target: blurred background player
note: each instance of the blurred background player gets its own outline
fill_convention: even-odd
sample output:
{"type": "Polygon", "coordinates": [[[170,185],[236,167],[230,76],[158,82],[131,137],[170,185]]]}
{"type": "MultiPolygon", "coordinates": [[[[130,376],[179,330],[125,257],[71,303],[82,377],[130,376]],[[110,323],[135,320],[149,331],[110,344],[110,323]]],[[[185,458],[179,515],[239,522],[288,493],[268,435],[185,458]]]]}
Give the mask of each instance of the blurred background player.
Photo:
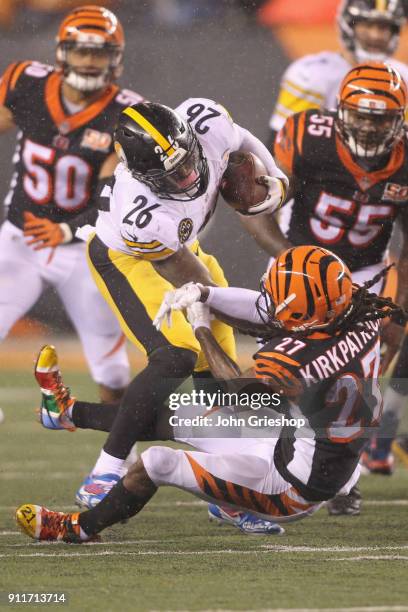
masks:
{"type": "MultiPolygon", "coordinates": [[[[182,103],[175,111],[161,104],[141,103],[126,108],[121,114],[115,134],[115,147],[121,161],[115,172],[115,180],[101,192],[103,203],[95,227],[89,227],[88,255],[92,273],[101,293],[116,315],[125,334],[147,357],[147,365],[131,382],[125,392],[114,422],[110,420],[105,430],[110,432],[96,465],[77,493],[76,500],[81,505],[92,507],[100,502],[121,477],[124,461],[136,440],[142,424],[145,431],[154,420],[156,411],[186,378],[192,375],[196,386],[216,384],[199,344],[183,314],[179,313],[171,326],[158,331],[152,323],[166,291],[190,281],[226,286],[227,282],[218,261],[200,249],[197,237],[214,214],[222,176],[227,166],[230,152],[238,150],[253,152],[263,161],[269,175],[258,178],[265,186],[265,200],[251,207],[248,212],[249,217],[262,216],[278,208],[285,197],[287,178],[277,167],[265,146],[247,130],[235,124],[224,107],[208,99],[190,98],[182,103]]],[[[82,426],[75,415],[91,413],[99,425],[110,408],[74,399],[61,383],[54,349],[45,348],[39,355],[36,369],[38,381],[43,390],[42,424],[51,428],[82,426]],[[49,413],[56,408],[55,418],[49,413]],[[63,414],[59,419],[58,406],[63,414]]],[[[235,345],[232,328],[216,319],[213,324],[214,335],[229,357],[235,359],[235,345]]],[[[258,525],[266,533],[276,530],[276,525],[258,525]]]]}
{"type": "MultiPolygon", "coordinates": [[[[336,107],[336,96],[342,79],[354,64],[369,60],[377,60],[382,61],[391,57],[397,48],[401,28],[405,22],[403,4],[401,0],[343,0],[339,8],[337,22],[340,39],[343,49],[341,53],[324,51],[297,59],[287,68],[282,78],[277,103],[270,120],[270,146],[272,147],[277,133],[282,127],[286,119],[294,113],[320,107],[332,109],[336,107]]],[[[405,80],[408,81],[408,66],[394,59],[392,63],[399,71],[405,80]]]]}
{"type": "Polygon", "coordinates": [[[87,265],[85,245],[74,237],[79,226],[96,221],[98,181],[111,176],[118,161],[113,146],[113,132],[117,117],[124,106],[142,99],[139,95],[128,90],[120,90],[115,82],[122,72],[124,41],[122,26],[112,12],[97,6],[84,6],[73,11],[63,20],[58,31],[55,67],[31,61],[17,62],[7,68],[0,83],[0,132],[18,126],[17,145],[13,160],[14,170],[6,200],[6,219],[0,232],[0,338],[4,339],[15,322],[33,306],[47,285],[52,285],[56,290],[80,338],[93,379],[99,384],[102,402],[118,400],[129,381],[129,369],[123,334],[93,281],[87,265]]]}
{"type": "MultiPolygon", "coordinates": [[[[406,206],[408,199],[408,163],[404,119],[407,101],[407,88],[399,73],[388,64],[368,61],[351,69],[341,84],[337,111],[309,110],[291,116],[277,136],[275,146],[276,161],[291,179],[290,195],[294,203],[282,209],[280,225],[275,221],[275,235],[279,244],[285,238],[287,246],[314,243],[327,247],[344,259],[352,272],[354,281],[361,284],[377,275],[386,265],[386,251],[397,216],[403,228],[401,251],[398,263],[399,282],[396,302],[408,307],[408,217],[406,206]]],[[[385,369],[397,351],[404,334],[404,327],[392,321],[384,330],[383,340],[388,348],[384,358],[385,369]]],[[[359,495],[357,490],[352,490],[351,495],[331,504],[330,509],[335,513],[359,513],[359,495]]],[[[390,294],[380,281],[373,286],[373,292],[390,294]]]]}
{"type": "MultiPolygon", "coordinates": [[[[284,410],[287,415],[306,417],[307,424],[300,429],[283,426],[277,438],[179,438],[174,432],[172,437],[189,444],[194,450],[178,450],[164,446],[152,446],[141,455],[137,462],[96,507],[83,513],[66,514],[33,504],[24,504],[16,510],[17,523],[27,535],[38,540],[56,540],[79,543],[90,539],[107,527],[137,514],[162,486],[178,487],[208,501],[226,504],[232,509],[249,511],[263,519],[287,522],[310,516],[338,492],[346,494],[359,478],[359,458],[365,443],[364,428],[376,426],[381,410],[381,395],[377,380],[380,363],[379,319],[389,314],[406,315],[391,302],[367,291],[368,287],[353,286],[350,270],[339,258],[325,249],[313,246],[291,248],[279,256],[270,269],[260,292],[234,288],[204,287],[190,284],[176,291],[164,303],[161,321],[181,295],[183,302],[177,309],[186,306],[189,320],[217,379],[239,379],[242,375],[238,366],[224,352],[211,332],[209,305],[219,312],[262,327],[272,337],[254,357],[253,374],[264,392],[279,392],[285,402],[284,410]],[[341,360],[324,369],[316,367],[319,361],[350,342],[350,350],[343,351],[341,360]]],[[[152,439],[163,439],[157,419],[150,435],[152,439]]],[[[197,407],[197,414],[203,414],[203,407],[197,407]]]]}

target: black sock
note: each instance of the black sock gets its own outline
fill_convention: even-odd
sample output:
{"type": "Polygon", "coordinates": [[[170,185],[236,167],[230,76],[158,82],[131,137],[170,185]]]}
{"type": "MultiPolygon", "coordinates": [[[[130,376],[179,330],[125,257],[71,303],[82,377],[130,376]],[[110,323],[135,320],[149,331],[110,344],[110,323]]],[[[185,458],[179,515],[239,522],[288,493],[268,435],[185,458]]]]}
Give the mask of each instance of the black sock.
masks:
{"type": "Polygon", "coordinates": [[[136,441],[145,439],[146,433],[152,431],[156,417],[156,411],[161,408],[173,391],[191,374],[196,360],[196,355],[191,351],[171,346],[166,346],[156,351],[150,356],[148,365],[129,385],[121,402],[118,412],[103,450],[107,453],[119,459],[125,459],[136,441]]]}
{"type": "Polygon", "coordinates": [[[85,402],[76,400],[72,410],[72,419],[75,426],[79,428],[87,429],[91,429],[109,432],[118,413],[119,408],[118,404],[98,403],[85,402]]]}
{"type": "Polygon", "coordinates": [[[93,509],[80,513],[79,518],[79,525],[87,535],[91,536],[114,524],[132,517],[140,511],[153,495],[155,490],[143,497],[136,495],[125,488],[122,478],[112,489],[106,497],[93,509]]]}

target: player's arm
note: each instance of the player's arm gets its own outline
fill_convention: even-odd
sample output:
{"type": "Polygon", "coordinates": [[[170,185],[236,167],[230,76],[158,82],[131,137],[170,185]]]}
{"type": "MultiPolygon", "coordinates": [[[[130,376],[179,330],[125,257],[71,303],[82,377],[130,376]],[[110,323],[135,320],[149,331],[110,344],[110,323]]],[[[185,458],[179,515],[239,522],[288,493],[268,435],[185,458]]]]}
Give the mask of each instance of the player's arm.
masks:
{"type": "Polygon", "coordinates": [[[87,225],[95,225],[98,214],[98,206],[97,204],[102,188],[108,179],[112,177],[114,171],[118,163],[118,158],[114,152],[107,157],[102,166],[99,175],[97,184],[92,197],[88,203],[84,211],[78,214],[67,222],[57,223],[45,218],[40,218],[30,213],[25,213],[24,233],[29,239],[27,243],[29,246],[33,246],[34,250],[40,250],[44,248],[54,247],[72,242],[75,237],[76,230],[81,227],[87,225]]]}
{"type": "Polygon", "coordinates": [[[5,106],[0,106],[0,133],[2,133],[14,127],[15,127],[14,118],[13,119],[13,114],[10,109],[9,109],[5,106]]]}
{"type": "Polygon", "coordinates": [[[197,256],[192,253],[189,249],[184,246],[173,254],[166,258],[158,261],[152,261],[152,265],[158,273],[175,287],[180,287],[185,284],[191,282],[200,283],[204,285],[216,286],[211,278],[208,269],[202,263],[197,256]]]}
{"type": "MultiPolygon", "coordinates": [[[[404,211],[399,219],[402,232],[402,246],[397,266],[398,289],[395,302],[406,310],[408,310],[408,211],[404,211]]],[[[405,325],[400,325],[392,321],[382,330],[382,342],[387,346],[382,362],[382,370],[384,374],[400,347],[405,334],[405,325]]]]}
{"type": "Polygon", "coordinates": [[[241,371],[239,367],[223,350],[216,340],[209,328],[203,327],[198,327],[195,331],[196,338],[197,338],[203,351],[212,374],[216,379],[223,380],[230,380],[240,377],[241,371]]]}
{"type": "Polygon", "coordinates": [[[277,102],[269,122],[270,132],[269,139],[267,145],[270,151],[273,151],[274,145],[278,134],[289,117],[297,113],[316,108],[321,108],[324,104],[325,97],[321,88],[321,83],[319,67],[314,67],[306,63],[304,57],[290,65],[285,72],[281,81],[277,102]]]}
{"type": "Polygon", "coordinates": [[[155,328],[160,329],[162,323],[165,318],[170,318],[172,310],[184,310],[199,302],[207,305],[218,319],[244,332],[259,335],[264,335],[266,330],[265,323],[267,316],[267,307],[260,292],[242,288],[230,287],[203,286],[197,283],[188,283],[180,288],[166,293],[154,321],[155,328]],[[260,312],[264,313],[262,318],[260,312]]]}
{"type": "MultiPolygon", "coordinates": [[[[267,215],[257,216],[238,215],[241,223],[249,234],[255,239],[258,245],[270,255],[274,257],[284,250],[292,246],[281,230],[276,219],[271,213],[267,215]]],[[[286,203],[293,196],[297,179],[294,173],[294,148],[295,122],[291,117],[284,125],[280,131],[276,140],[275,151],[275,160],[279,167],[288,178],[289,182],[289,187],[286,197],[286,203]]]]}

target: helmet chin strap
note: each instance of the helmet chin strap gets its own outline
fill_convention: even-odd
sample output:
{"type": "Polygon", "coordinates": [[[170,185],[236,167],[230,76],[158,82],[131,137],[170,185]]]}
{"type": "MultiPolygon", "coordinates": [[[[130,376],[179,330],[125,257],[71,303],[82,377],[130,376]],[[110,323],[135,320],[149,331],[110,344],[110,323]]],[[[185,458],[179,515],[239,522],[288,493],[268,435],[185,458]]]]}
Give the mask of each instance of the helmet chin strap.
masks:
{"type": "Polygon", "coordinates": [[[103,88],[108,82],[107,73],[105,72],[97,76],[87,76],[81,75],[77,73],[72,69],[68,69],[68,72],[64,78],[65,82],[73,88],[79,91],[83,92],[87,92],[96,91],[103,88]]]}

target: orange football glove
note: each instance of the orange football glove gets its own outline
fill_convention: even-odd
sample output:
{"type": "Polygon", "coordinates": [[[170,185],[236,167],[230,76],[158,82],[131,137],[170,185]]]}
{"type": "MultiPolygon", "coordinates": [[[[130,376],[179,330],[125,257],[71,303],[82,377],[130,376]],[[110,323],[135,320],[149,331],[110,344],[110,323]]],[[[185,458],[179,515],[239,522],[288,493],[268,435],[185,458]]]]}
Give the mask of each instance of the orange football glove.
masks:
{"type": "Polygon", "coordinates": [[[59,224],[44,218],[40,218],[31,213],[26,211],[24,214],[24,236],[31,237],[31,240],[27,241],[26,245],[30,246],[35,244],[34,250],[40,250],[46,248],[52,248],[64,243],[64,234],[59,224]]]}

